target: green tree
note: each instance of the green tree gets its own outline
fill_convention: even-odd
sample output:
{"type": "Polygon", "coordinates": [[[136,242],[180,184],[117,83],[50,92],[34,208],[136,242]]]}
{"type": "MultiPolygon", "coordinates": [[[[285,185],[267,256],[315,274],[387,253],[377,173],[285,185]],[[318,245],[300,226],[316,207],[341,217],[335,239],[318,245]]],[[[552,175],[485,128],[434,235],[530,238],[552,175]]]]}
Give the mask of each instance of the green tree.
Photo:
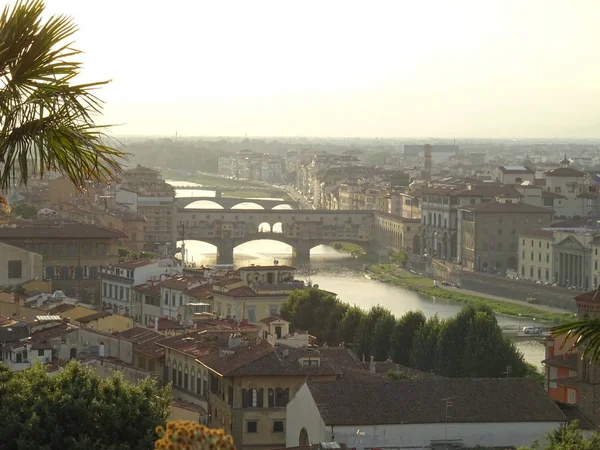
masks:
{"type": "Polygon", "coordinates": [[[410,353],[416,333],[425,324],[426,320],[424,314],[420,311],[409,311],[402,316],[396,323],[390,337],[390,355],[396,364],[409,365],[410,361],[410,353]]]}
{"type": "Polygon", "coordinates": [[[361,320],[365,314],[363,310],[355,305],[348,308],[344,314],[341,322],[338,329],[339,341],[348,344],[353,344],[355,339],[355,334],[361,320]]]}
{"type": "Polygon", "coordinates": [[[553,336],[557,337],[562,336],[565,344],[569,339],[577,337],[573,347],[582,353],[582,357],[594,362],[600,361],[600,316],[594,319],[579,321],[575,321],[553,327],[552,332],[553,336]]]}
{"type": "Polygon", "coordinates": [[[314,336],[322,343],[327,343],[330,345],[337,345],[339,342],[339,334],[337,331],[337,326],[341,321],[345,313],[348,308],[347,304],[340,302],[334,294],[314,288],[293,291],[288,298],[282,305],[280,309],[282,318],[291,322],[295,330],[308,330],[309,333],[314,336]]]}
{"type": "Polygon", "coordinates": [[[421,328],[417,330],[413,342],[410,353],[410,366],[420,370],[429,372],[434,370],[434,364],[437,348],[438,337],[441,326],[441,322],[437,315],[429,318],[421,328]]]}
{"type": "Polygon", "coordinates": [[[24,203],[17,203],[12,209],[12,214],[15,216],[20,217],[24,219],[35,219],[37,216],[37,208],[32,205],[24,203]]]}
{"type": "Polygon", "coordinates": [[[416,378],[413,376],[400,371],[395,371],[391,370],[386,373],[386,377],[387,381],[394,383],[409,380],[413,380],[416,378]]]}
{"type": "Polygon", "coordinates": [[[506,372],[509,365],[511,369],[510,376],[523,377],[528,374],[529,368],[525,362],[522,355],[511,342],[504,337],[495,317],[486,311],[477,311],[473,317],[465,337],[464,351],[462,359],[461,375],[472,377],[502,377],[506,372]]]}
{"type": "Polygon", "coordinates": [[[120,259],[124,260],[131,257],[131,250],[127,248],[123,247],[119,247],[118,249],[119,257],[120,259]]]}
{"type": "Polygon", "coordinates": [[[393,328],[395,319],[389,310],[378,305],[371,308],[361,319],[355,335],[356,351],[359,357],[366,357],[373,356],[378,360],[385,360],[389,354],[389,337],[393,328]]]}
{"type": "MultiPolygon", "coordinates": [[[[109,181],[118,170],[123,153],[107,145],[102,129],[95,124],[92,116],[101,112],[102,104],[93,91],[108,82],[74,84],[74,80],[81,72],[82,64],[74,59],[82,52],[72,47],[73,35],[77,28],[70,18],[63,16],[44,17],[45,4],[42,0],[18,1],[11,7],[6,5],[0,17],[0,191],[5,190],[16,184],[26,184],[33,173],[42,176],[48,171],[58,171],[73,182],[77,188],[83,189],[90,180],[109,181]]],[[[1,205],[7,205],[6,197],[2,196],[1,205]]]]}
{"type": "Polygon", "coordinates": [[[157,259],[158,255],[156,253],[152,252],[148,252],[142,251],[137,254],[137,259],[147,259],[152,260],[157,259]]]}
{"type": "Polygon", "coordinates": [[[136,385],[125,382],[120,374],[103,381],[89,369],[82,367],[76,362],[71,362],[57,376],[50,376],[40,364],[19,372],[14,372],[0,364],[0,415],[3,425],[0,429],[0,441],[4,450],[30,450],[73,449],[77,450],[98,449],[104,450],[145,449],[152,448],[156,437],[154,429],[165,422],[169,414],[171,398],[169,388],[159,388],[154,380],[148,378],[136,385]]]}
{"type": "Polygon", "coordinates": [[[588,438],[585,437],[580,429],[577,421],[573,421],[566,426],[562,426],[553,432],[548,433],[547,438],[547,442],[545,445],[538,442],[533,443],[531,446],[521,447],[517,450],[595,450],[600,449],[600,434],[596,431],[588,438]]]}

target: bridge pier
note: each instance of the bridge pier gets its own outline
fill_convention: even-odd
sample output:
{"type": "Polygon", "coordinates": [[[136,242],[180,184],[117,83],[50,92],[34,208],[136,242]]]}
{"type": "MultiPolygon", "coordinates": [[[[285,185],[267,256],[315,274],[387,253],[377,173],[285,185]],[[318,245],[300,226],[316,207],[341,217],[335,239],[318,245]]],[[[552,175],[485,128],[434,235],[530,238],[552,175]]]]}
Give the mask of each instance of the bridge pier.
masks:
{"type": "Polygon", "coordinates": [[[311,246],[308,244],[301,244],[294,245],[293,250],[293,257],[294,263],[299,263],[303,264],[305,263],[309,263],[310,259],[310,254],[311,246]]]}
{"type": "Polygon", "coordinates": [[[222,196],[222,191],[220,190],[215,190],[215,198],[221,198],[222,196]]]}
{"type": "Polygon", "coordinates": [[[233,264],[233,253],[234,247],[233,243],[230,239],[226,239],[217,245],[217,264],[233,264]]]}

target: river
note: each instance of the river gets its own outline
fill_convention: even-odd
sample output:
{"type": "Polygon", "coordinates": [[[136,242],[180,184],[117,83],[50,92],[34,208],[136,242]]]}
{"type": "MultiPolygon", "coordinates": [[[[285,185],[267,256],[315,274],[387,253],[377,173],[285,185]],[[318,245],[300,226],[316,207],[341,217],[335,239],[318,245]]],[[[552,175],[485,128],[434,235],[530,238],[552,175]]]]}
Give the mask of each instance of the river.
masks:
{"type": "MultiPolygon", "coordinates": [[[[397,317],[411,310],[421,310],[427,318],[436,314],[441,318],[446,318],[454,315],[462,309],[462,305],[445,299],[439,299],[421,295],[401,288],[365,278],[361,264],[344,252],[325,246],[319,246],[312,249],[309,267],[301,267],[303,273],[312,272],[309,276],[299,276],[328,291],[335,292],[342,301],[368,309],[372,306],[379,305],[386,307],[397,317]]],[[[282,264],[292,264],[292,250],[289,245],[270,240],[258,240],[239,245],[234,251],[234,262],[236,266],[253,264],[270,265],[275,258],[282,264]]],[[[196,241],[186,241],[187,261],[199,264],[216,264],[216,246],[196,241]]],[[[533,341],[519,341],[516,345],[528,361],[541,369],[541,362],[544,358],[544,348],[542,344],[533,341]]],[[[177,190],[177,196],[184,197],[194,196],[215,197],[215,191],[202,190],[200,185],[187,182],[166,180],[177,186],[198,186],[199,190],[177,190]]],[[[497,315],[497,320],[501,327],[521,327],[527,325],[535,325],[532,321],[497,315]]],[[[207,201],[191,203],[187,208],[220,208],[217,204],[207,201]]],[[[251,199],[245,199],[249,201],[238,204],[234,209],[261,209],[258,205],[251,203],[251,199]]],[[[279,208],[291,209],[286,204],[279,208]]],[[[281,231],[274,228],[273,232],[281,231]]]]}

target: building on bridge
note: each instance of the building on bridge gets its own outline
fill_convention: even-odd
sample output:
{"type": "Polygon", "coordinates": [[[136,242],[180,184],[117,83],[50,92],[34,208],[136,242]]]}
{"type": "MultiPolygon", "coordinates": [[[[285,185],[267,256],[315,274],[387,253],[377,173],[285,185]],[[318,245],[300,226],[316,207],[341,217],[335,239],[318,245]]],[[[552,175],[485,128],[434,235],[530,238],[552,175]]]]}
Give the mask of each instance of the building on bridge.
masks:
{"type": "Polygon", "coordinates": [[[304,289],[305,285],[303,281],[293,279],[297,270],[295,267],[274,265],[275,266],[249,266],[238,269],[239,277],[222,279],[214,284],[213,289],[214,310],[218,316],[240,320],[246,320],[251,323],[256,323],[268,317],[278,315],[282,304],[293,290],[304,289]]]}

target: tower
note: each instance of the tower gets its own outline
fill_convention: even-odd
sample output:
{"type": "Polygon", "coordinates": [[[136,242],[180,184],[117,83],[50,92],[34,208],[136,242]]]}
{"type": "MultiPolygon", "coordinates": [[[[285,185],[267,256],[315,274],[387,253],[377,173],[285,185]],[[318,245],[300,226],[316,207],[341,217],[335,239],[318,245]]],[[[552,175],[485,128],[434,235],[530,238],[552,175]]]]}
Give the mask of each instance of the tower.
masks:
{"type": "Polygon", "coordinates": [[[432,146],[428,144],[427,143],[424,147],[424,177],[426,181],[430,181],[431,180],[432,172],[432,146]]]}

